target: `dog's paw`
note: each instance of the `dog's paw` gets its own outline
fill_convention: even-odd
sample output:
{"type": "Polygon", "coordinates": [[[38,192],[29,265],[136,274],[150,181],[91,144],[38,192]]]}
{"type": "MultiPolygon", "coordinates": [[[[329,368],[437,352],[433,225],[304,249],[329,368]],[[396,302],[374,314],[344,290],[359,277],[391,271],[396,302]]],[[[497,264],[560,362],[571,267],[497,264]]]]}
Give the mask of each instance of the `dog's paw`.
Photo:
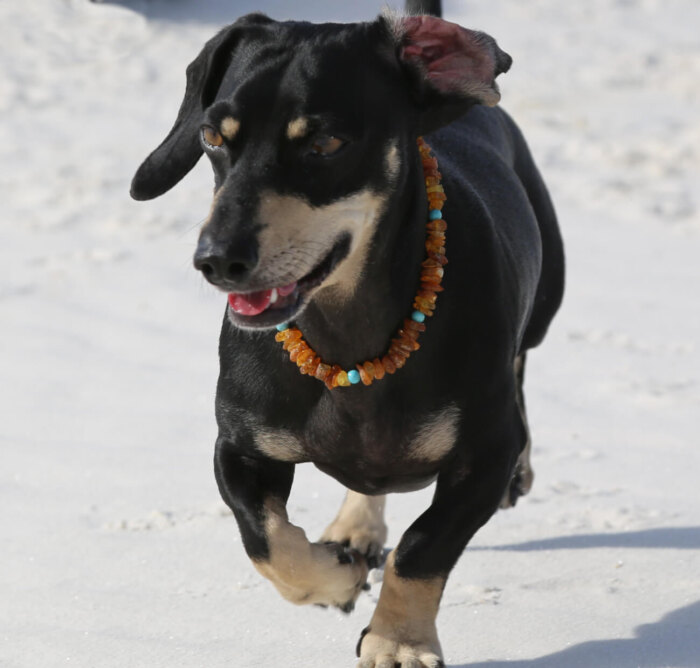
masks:
{"type": "Polygon", "coordinates": [[[359,593],[366,588],[367,576],[370,568],[364,555],[358,551],[342,543],[328,541],[321,544],[323,548],[329,550],[335,557],[340,567],[344,567],[355,575],[350,586],[336,591],[332,600],[321,605],[331,605],[346,613],[353,612],[359,593]]]}
{"type": "Polygon", "coordinates": [[[395,629],[388,633],[376,633],[369,627],[363,631],[357,647],[357,654],[359,658],[357,668],[394,668],[398,665],[402,668],[444,668],[440,646],[437,637],[412,640],[401,638],[393,634],[399,630],[395,629]]]}
{"type": "Polygon", "coordinates": [[[383,519],[383,499],[374,499],[353,493],[346,501],[335,520],[326,528],[320,540],[321,542],[336,543],[358,552],[363,555],[367,562],[369,568],[379,567],[383,562],[383,550],[387,535],[387,527],[383,519]]]}
{"type": "Polygon", "coordinates": [[[295,554],[291,551],[286,553],[274,553],[269,561],[253,563],[257,570],[272,582],[280,594],[287,600],[298,605],[313,604],[336,607],[345,612],[351,611],[366,582],[369,569],[363,556],[336,543],[306,543],[306,547],[295,554]]]}

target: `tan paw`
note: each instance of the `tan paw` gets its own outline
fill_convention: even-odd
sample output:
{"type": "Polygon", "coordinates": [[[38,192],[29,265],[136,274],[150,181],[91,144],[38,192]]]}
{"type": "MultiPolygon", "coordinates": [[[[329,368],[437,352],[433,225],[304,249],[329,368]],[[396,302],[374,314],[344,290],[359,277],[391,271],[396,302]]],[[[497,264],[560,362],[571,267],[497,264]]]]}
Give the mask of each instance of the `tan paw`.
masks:
{"type": "Polygon", "coordinates": [[[326,529],[321,538],[321,542],[329,542],[341,544],[364,555],[371,569],[381,564],[384,546],[387,536],[387,527],[383,519],[384,497],[369,497],[352,492],[349,492],[336,518],[326,529]]]}
{"type": "Polygon", "coordinates": [[[444,668],[440,645],[434,632],[427,634],[434,637],[414,641],[404,638],[393,637],[393,633],[378,634],[369,628],[364,631],[357,648],[360,659],[356,668],[394,668],[398,665],[402,668],[444,668]]]}
{"type": "Polygon", "coordinates": [[[296,604],[314,604],[337,607],[346,612],[350,612],[367,579],[368,569],[364,556],[336,544],[307,544],[307,548],[296,553],[274,554],[270,562],[256,562],[255,566],[261,574],[270,579],[282,596],[289,601],[296,604]]]}

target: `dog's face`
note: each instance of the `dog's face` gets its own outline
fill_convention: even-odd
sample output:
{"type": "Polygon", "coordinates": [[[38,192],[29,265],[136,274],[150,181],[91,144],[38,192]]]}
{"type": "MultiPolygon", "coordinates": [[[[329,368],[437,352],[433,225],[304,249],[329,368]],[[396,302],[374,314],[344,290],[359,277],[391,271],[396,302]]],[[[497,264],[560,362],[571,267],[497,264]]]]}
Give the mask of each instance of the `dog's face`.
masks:
{"type": "Polygon", "coordinates": [[[203,150],[214,167],[216,187],[213,205],[201,233],[194,263],[211,283],[229,293],[230,318],[241,327],[266,327],[294,318],[317,291],[332,284],[347,292],[352,292],[377,223],[391,193],[399,168],[398,136],[405,132],[406,120],[390,112],[389,100],[405,94],[392,80],[388,58],[367,47],[369,25],[335,26],[268,23],[259,29],[243,32],[214,102],[205,110],[199,134],[203,150]],[[366,52],[366,62],[358,63],[357,52],[366,52]]]}
{"type": "Polygon", "coordinates": [[[428,32],[419,26],[412,40],[426,53],[412,54],[405,44],[410,18],[401,23],[381,18],[370,24],[338,24],[278,23],[258,14],[244,17],[212,39],[188,69],[188,89],[173,131],[139,169],[131,193],[140,200],[159,195],[181,179],[204,151],[215,171],[215,197],[200,236],[194,264],[211,283],[229,294],[230,319],[240,327],[265,328],[293,319],[319,290],[334,285],[334,294],[352,295],[378,225],[398,183],[405,158],[416,136],[461,114],[471,104],[495,95],[494,71],[510,64],[492,41],[484,44],[496,66],[490,67],[481,90],[444,87],[444,71],[430,83],[430,66],[435,60],[435,23],[428,32]]]}

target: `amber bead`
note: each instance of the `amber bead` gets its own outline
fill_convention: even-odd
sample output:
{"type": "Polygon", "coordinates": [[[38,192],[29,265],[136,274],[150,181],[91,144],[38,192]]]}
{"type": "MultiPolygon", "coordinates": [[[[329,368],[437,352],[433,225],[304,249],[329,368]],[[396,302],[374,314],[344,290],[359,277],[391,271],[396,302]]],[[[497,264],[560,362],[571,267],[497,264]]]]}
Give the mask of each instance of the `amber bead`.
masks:
{"type": "Polygon", "coordinates": [[[399,338],[397,344],[397,348],[402,351],[404,351],[409,355],[420,348],[420,344],[416,340],[406,336],[405,337],[399,338]]]}
{"type": "Polygon", "coordinates": [[[430,309],[434,308],[435,301],[419,296],[415,298],[414,304],[417,304],[419,308],[422,307],[430,309]]]}
{"type": "Polygon", "coordinates": [[[390,358],[389,355],[386,355],[382,358],[381,363],[386,373],[392,374],[396,372],[396,367],[394,363],[390,358]]]}
{"type": "Polygon", "coordinates": [[[302,334],[300,330],[296,329],[290,329],[285,331],[290,333],[288,335],[284,340],[283,349],[288,350],[296,343],[301,340],[302,334]]]}
{"type": "Polygon", "coordinates": [[[426,242],[425,247],[427,251],[431,253],[442,254],[445,252],[445,246],[440,242],[426,242]]]}
{"type": "Polygon", "coordinates": [[[375,358],[372,363],[374,368],[374,376],[377,380],[381,380],[385,374],[385,370],[383,365],[381,361],[377,358],[375,358]]]}
{"type": "Polygon", "coordinates": [[[446,201],[446,195],[442,191],[435,190],[428,193],[427,197],[429,202],[432,201],[437,201],[442,202],[446,201]]]}
{"type": "Polygon", "coordinates": [[[351,385],[349,378],[348,380],[347,372],[343,370],[338,372],[336,379],[337,381],[337,385],[342,387],[346,387],[351,385]]]}
{"type": "Polygon", "coordinates": [[[396,352],[390,350],[387,357],[389,357],[394,364],[396,369],[402,368],[405,364],[407,358],[396,352]]]}
{"type": "Polygon", "coordinates": [[[404,320],[404,327],[408,330],[413,330],[419,332],[423,332],[426,330],[426,326],[424,323],[420,323],[408,318],[404,320]]]}
{"type": "Polygon", "coordinates": [[[414,342],[410,342],[407,340],[399,340],[395,343],[394,343],[390,349],[390,352],[394,352],[403,356],[408,357],[414,351],[413,344],[414,342]]]}
{"type": "Polygon", "coordinates": [[[446,222],[442,219],[439,219],[428,222],[426,226],[427,230],[431,232],[444,232],[447,228],[446,222]]]}
{"type": "Polygon", "coordinates": [[[342,369],[337,365],[333,365],[329,376],[326,382],[330,385],[332,389],[338,386],[338,375],[342,369]]]}
{"type": "Polygon", "coordinates": [[[440,267],[430,267],[428,268],[424,268],[421,273],[421,278],[434,278],[441,279],[444,275],[444,270],[440,267]]]}
{"type": "Polygon", "coordinates": [[[437,169],[438,165],[437,159],[435,158],[429,158],[423,157],[422,159],[422,163],[424,167],[424,168],[431,169],[437,169]]]}
{"type": "Polygon", "coordinates": [[[407,344],[397,339],[393,339],[389,351],[390,354],[397,354],[403,356],[408,356],[412,351],[407,344]]]}
{"type": "Polygon", "coordinates": [[[368,374],[363,365],[358,364],[357,367],[360,377],[362,383],[366,386],[370,385],[372,383],[373,377],[368,374]]]}
{"type": "Polygon", "coordinates": [[[275,339],[277,342],[281,342],[286,340],[289,336],[289,335],[292,330],[288,329],[275,333],[275,339]]]}
{"type": "Polygon", "coordinates": [[[422,289],[417,292],[417,296],[423,298],[434,305],[437,299],[437,295],[432,291],[422,289]]]}
{"type": "Polygon", "coordinates": [[[308,346],[303,340],[298,343],[289,349],[290,357],[290,361],[295,362],[300,354],[308,348],[308,346]]]}
{"type": "Polygon", "coordinates": [[[434,261],[438,263],[441,266],[445,266],[448,262],[448,261],[444,254],[433,253],[429,253],[429,258],[434,261]]]}
{"type": "Polygon", "coordinates": [[[331,373],[331,365],[320,362],[314,374],[316,378],[322,381],[325,381],[331,373]]]}
{"type": "Polygon", "coordinates": [[[297,365],[301,367],[303,365],[308,361],[313,359],[316,353],[310,348],[306,348],[299,353],[296,360],[297,365]]]}
{"type": "Polygon", "coordinates": [[[398,333],[398,338],[408,338],[415,341],[419,338],[419,332],[413,330],[407,329],[399,329],[397,335],[398,333]]]}
{"type": "Polygon", "coordinates": [[[444,289],[439,283],[430,281],[421,281],[421,289],[437,293],[444,291],[444,289]]]}
{"type": "Polygon", "coordinates": [[[444,203],[445,200],[434,199],[430,199],[429,202],[430,208],[433,209],[442,210],[444,203]]]}
{"type": "Polygon", "coordinates": [[[303,374],[311,375],[315,375],[316,368],[317,368],[320,362],[320,358],[317,356],[313,356],[306,361],[300,368],[303,374]]]}

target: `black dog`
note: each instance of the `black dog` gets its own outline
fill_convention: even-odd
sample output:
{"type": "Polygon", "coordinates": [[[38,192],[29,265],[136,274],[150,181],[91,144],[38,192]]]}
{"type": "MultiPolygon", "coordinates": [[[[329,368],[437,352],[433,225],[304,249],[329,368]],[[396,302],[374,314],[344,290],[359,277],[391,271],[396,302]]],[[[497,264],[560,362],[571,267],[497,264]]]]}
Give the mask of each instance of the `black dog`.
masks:
{"type": "Polygon", "coordinates": [[[510,505],[530,487],[529,442],[522,387],[526,351],[540,343],[562,298],[564,266],[561,238],[548,194],[517,126],[496,105],[500,97],[494,79],[512,63],[491,38],[431,16],[381,17],[374,22],[344,25],[277,22],[256,13],[242,18],[211,39],[187,70],[187,91],[172,132],[136,172],[131,193],[138,200],[158,196],[180,181],[205,152],[213,164],[216,187],[211,211],[202,229],[194,264],[212,284],[230,294],[220,340],[221,371],[217,393],[216,475],[221,494],[236,516],[247,552],[258,570],[289,600],[351,609],[386,540],[383,493],[416,489],[437,480],[433,503],[408,529],[387,559],[379,603],[358,647],[360,666],[442,666],[435,619],[447,576],[472,536],[501,505],[510,505]],[[297,462],[309,461],[350,488],[345,503],[319,543],[313,543],[288,519],[285,507],[297,462]],[[439,161],[446,202],[428,148],[415,146],[422,135],[439,161]],[[441,212],[449,225],[445,248],[441,212]]]}

